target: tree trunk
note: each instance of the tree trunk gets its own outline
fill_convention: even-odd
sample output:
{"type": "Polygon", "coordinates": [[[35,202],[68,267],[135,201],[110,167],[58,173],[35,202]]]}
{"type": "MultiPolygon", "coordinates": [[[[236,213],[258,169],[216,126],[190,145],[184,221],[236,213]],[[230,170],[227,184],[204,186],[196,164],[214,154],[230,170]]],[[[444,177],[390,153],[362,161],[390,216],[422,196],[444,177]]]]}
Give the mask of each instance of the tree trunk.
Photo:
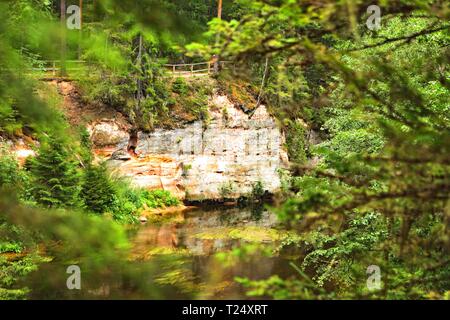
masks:
{"type": "Polygon", "coordinates": [[[260,88],[257,100],[257,103],[255,108],[256,110],[259,106],[260,105],[263,92],[265,84],[266,78],[267,78],[268,70],[269,59],[267,56],[265,62],[265,67],[264,71],[260,88]]]}
{"type": "Polygon", "coordinates": [[[218,18],[221,19],[222,17],[222,0],[219,0],[218,7],[218,18]]]}
{"type": "Polygon", "coordinates": [[[143,71],[142,60],[143,46],[144,46],[143,42],[144,40],[140,32],[139,37],[138,50],[136,60],[137,71],[136,76],[136,102],[133,113],[131,121],[133,125],[133,130],[139,130],[139,123],[142,119],[141,102],[143,97],[142,90],[142,75],[143,71]]]}
{"type": "Polygon", "coordinates": [[[142,53],[143,43],[142,34],[139,34],[139,43],[138,47],[137,64],[138,68],[137,87],[137,108],[140,109],[140,107],[142,96],[142,53]]]}
{"type": "Polygon", "coordinates": [[[83,19],[83,0],[79,0],[80,14],[80,26],[79,35],[78,52],[78,59],[81,60],[82,42],[82,37],[83,19]]]}
{"type": "Polygon", "coordinates": [[[65,0],[61,0],[60,3],[60,9],[61,35],[61,47],[60,68],[60,76],[64,76],[66,73],[65,67],[66,55],[66,2],[65,0]]]}
{"type": "MultiPolygon", "coordinates": [[[[214,72],[216,75],[219,71],[219,65],[220,55],[216,55],[213,57],[214,65],[214,72]]],[[[219,20],[220,19],[222,18],[222,0],[218,0],[218,12],[217,16],[219,20]]],[[[217,34],[216,37],[216,44],[218,44],[219,40],[219,34],[217,34]]]]}
{"type": "Polygon", "coordinates": [[[143,85],[142,84],[142,76],[143,68],[142,64],[143,44],[143,37],[140,32],[138,42],[138,51],[136,61],[138,71],[136,77],[136,84],[137,88],[136,97],[136,102],[134,110],[132,114],[132,128],[130,132],[130,137],[127,149],[128,152],[134,155],[137,155],[135,151],[138,143],[139,122],[142,118],[141,105],[141,101],[143,97],[142,90],[143,85]]]}

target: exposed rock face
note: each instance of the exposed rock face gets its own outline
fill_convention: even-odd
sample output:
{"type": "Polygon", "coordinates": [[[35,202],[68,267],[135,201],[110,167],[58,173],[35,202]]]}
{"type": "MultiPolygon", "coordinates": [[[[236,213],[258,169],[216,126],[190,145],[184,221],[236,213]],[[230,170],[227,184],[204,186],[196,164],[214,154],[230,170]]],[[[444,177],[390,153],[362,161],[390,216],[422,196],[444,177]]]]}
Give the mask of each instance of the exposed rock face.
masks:
{"type": "Polygon", "coordinates": [[[14,141],[4,139],[0,136],[0,148],[5,148],[12,155],[14,155],[18,162],[21,166],[25,164],[25,162],[28,157],[34,157],[36,154],[32,147],[38,145],[38,143],[28,138],[29,141],[25,141],[24,139],[20,138],[14,141]]]}
{"type": "MultiPolygon", "coordinates": [[[[187,125],[183,128],[170,130],[158,129],[151,133],[140,133],[136,152],[141,156],[127,161],[111,160],[110,163],[122,174],[130,177],[135,184],[147,188],[170,190],[181,198],[192,200],[219,199],[224,197],[233,198],[250,193],[254,184],[258,181],[262,182],[265,189],[270,192],[274,192],[280,188],[280,182],[277,170],[287,164],[287,156],[282,147],[283,137],[274,120],[268,113],[264,106],[260,106],[251,116],[233,106],[226,96],[216,96],[212,104],[216,107],[210,110],[211,120],[207,125],[199,121],[187,125]]],[[[128,139],[122,139],[117,145],[117,149],[126,149],[128,139]]],[[[97,132],[97,126],[91,132],[97,132]]],[[[116,138],[121,134],[114,134],[116,138]]]]}
{"type": "Polygon", "coordinates": [[[104,120],[104,121],[98,123],[87,128],[90,133],[92,142],[97,146],[103,147],[108,146],[116,145],[127,139],[128,139],[128,135],[124,128],[119,127],[119,125],[113,121],[104,120]]]}

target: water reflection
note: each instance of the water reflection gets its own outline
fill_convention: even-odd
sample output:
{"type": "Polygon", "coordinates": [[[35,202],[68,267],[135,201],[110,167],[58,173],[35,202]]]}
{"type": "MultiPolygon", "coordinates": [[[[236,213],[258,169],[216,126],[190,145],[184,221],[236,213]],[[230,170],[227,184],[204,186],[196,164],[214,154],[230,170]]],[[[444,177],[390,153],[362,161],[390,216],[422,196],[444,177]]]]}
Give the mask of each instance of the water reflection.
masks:
{"type": "Polygon", "coordinates": [[[247,277],[254,280],[267,278],[274,274],[282,276],[292,273],[287,260],[278,256],[270,257],[259,254],[234,256],[233,263],[226,263],[216,257],[218,252],[229,252],[249,243],[258,243],[265,247],[271,246],[279,240],[280,228],[275,215],[265,210],[256,212],[247,208],[226,207],[222,208],[203,208],[188,212],[176,212],[168,216],[164,215],[130,231],[130,239],[132,244],[131,255],[128,259],[118,258],[115,263],[99,268],[95,261],[56,261],[42,265],[39,271],[29,278],[27,284],[33,290],[30,298],[41,299],[194,299],[202,298],[215,299],[243,299],[247,298],[243,289],[234,281],[235,277],[247,277]],[[82,271],[82,291],[68,291],[65,285],[67,277],[66,269],[67,264],[79,264],[82,271]]]}
{"type": "Polygon", "coordinates": [[[187,249],[191,253],[195,255],[210,255],[218,251],[227,250],[231,249],[239,245],[242,241],[228,236],[227,232],[231,230],[247,227],[270,228],[275,228],[279,226],[276,215],[268,211],[256,211],[248,209],[235,207],[229,208],[219,208],[209,207],[183,213],[175,213],[176,217],[175,221],[171,221],[159,223],[153,223],[145,225],[139,229],[133,240],[135,254],[155,247],[176,248],[187,249]]]}
{"type": "Polygon", "coordinates": [[[169,218],[166,222],[148,224],[141,227],[133,237],[134,248],[133,253],[139,259],[152,259],[152,253],[188,256],[190,262],[190,269],[186,271],[192,275],[198,285],[197,297],[202,298],[241,299],[246,297],[242,288],[233,281],[236,276],[254,279],[262,279],[267,278],[274,274],[286,274],[288,262],[280,257],[269,257],[261,255],[251,255],[230,265],[225,266],[214,257],[214,253],[228,251],[240,247],[244,244],[253,242],[272,244],[271,237],[271,232],[278,232],[279,226],[276,215],[266,210],[253,210],[249,208],[220,208],[208,207],[184,213],[174,214],[172,222],[169,218]]]}

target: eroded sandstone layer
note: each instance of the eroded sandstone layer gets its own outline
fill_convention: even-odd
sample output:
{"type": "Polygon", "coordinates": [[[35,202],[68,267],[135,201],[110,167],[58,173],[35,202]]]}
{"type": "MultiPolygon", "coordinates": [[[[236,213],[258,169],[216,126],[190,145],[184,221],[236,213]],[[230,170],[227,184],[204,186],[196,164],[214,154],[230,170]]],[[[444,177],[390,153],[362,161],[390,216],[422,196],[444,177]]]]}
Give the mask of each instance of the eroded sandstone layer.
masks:
{"type": "Polygon", "coordinates": [[[123,175],[130,177],[134,184],[151,189],[164,189],[169,190],[181,198],[192,200],[235,198],[250,193],[255,183],[259,181],[268,192],[276,192],[280,186],[278,169],[287,165],[287,155],[283,148],[283,137],[273,118],[269,114],[264,106],[260,106],[253,114],[247,114],[235,106],[224,96],[214,96],[210,110],[210,120],[205,123],[201,121],[190,123],[179,129],[157,129],[150,133],[140,133],[137,148],[138,157],[132,157],[122,151],[126,148],[128,141],[127,135],[111,122],[97,123],[89,128],[94,143],[97,147],[97,154],[108,155],[115,151],[108,163],[123,175]]]}

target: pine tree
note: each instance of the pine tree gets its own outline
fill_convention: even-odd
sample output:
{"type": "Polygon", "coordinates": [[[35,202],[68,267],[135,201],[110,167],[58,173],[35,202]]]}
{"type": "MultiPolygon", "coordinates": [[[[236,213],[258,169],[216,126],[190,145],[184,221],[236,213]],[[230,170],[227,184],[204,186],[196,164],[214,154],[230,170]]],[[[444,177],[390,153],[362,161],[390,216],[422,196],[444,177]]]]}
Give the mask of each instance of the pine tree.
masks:
{"type": "Polygon", "coordinates": [[[34,186],[32,189],[32,193],[37,203],[49,207],[77,207],[80,185],[79,176],[77,170],[77,164],[73,159],[61,140],[54,138],[50,138],[47,142],[42,145],[36,158],[31,161],[31,172],[34,179],[34,186]]]}
{"type": "Polygon", "coordinates": [[[84,201],[84,205],[91,211],[98,213],[103,213],[112,208],[116,201],[117,197],[114,187],[108,175],[106,166],[102,164],[98,166],[91,165],[85,170],[84,181],[81,193],[81,197],[84,201]]]}

